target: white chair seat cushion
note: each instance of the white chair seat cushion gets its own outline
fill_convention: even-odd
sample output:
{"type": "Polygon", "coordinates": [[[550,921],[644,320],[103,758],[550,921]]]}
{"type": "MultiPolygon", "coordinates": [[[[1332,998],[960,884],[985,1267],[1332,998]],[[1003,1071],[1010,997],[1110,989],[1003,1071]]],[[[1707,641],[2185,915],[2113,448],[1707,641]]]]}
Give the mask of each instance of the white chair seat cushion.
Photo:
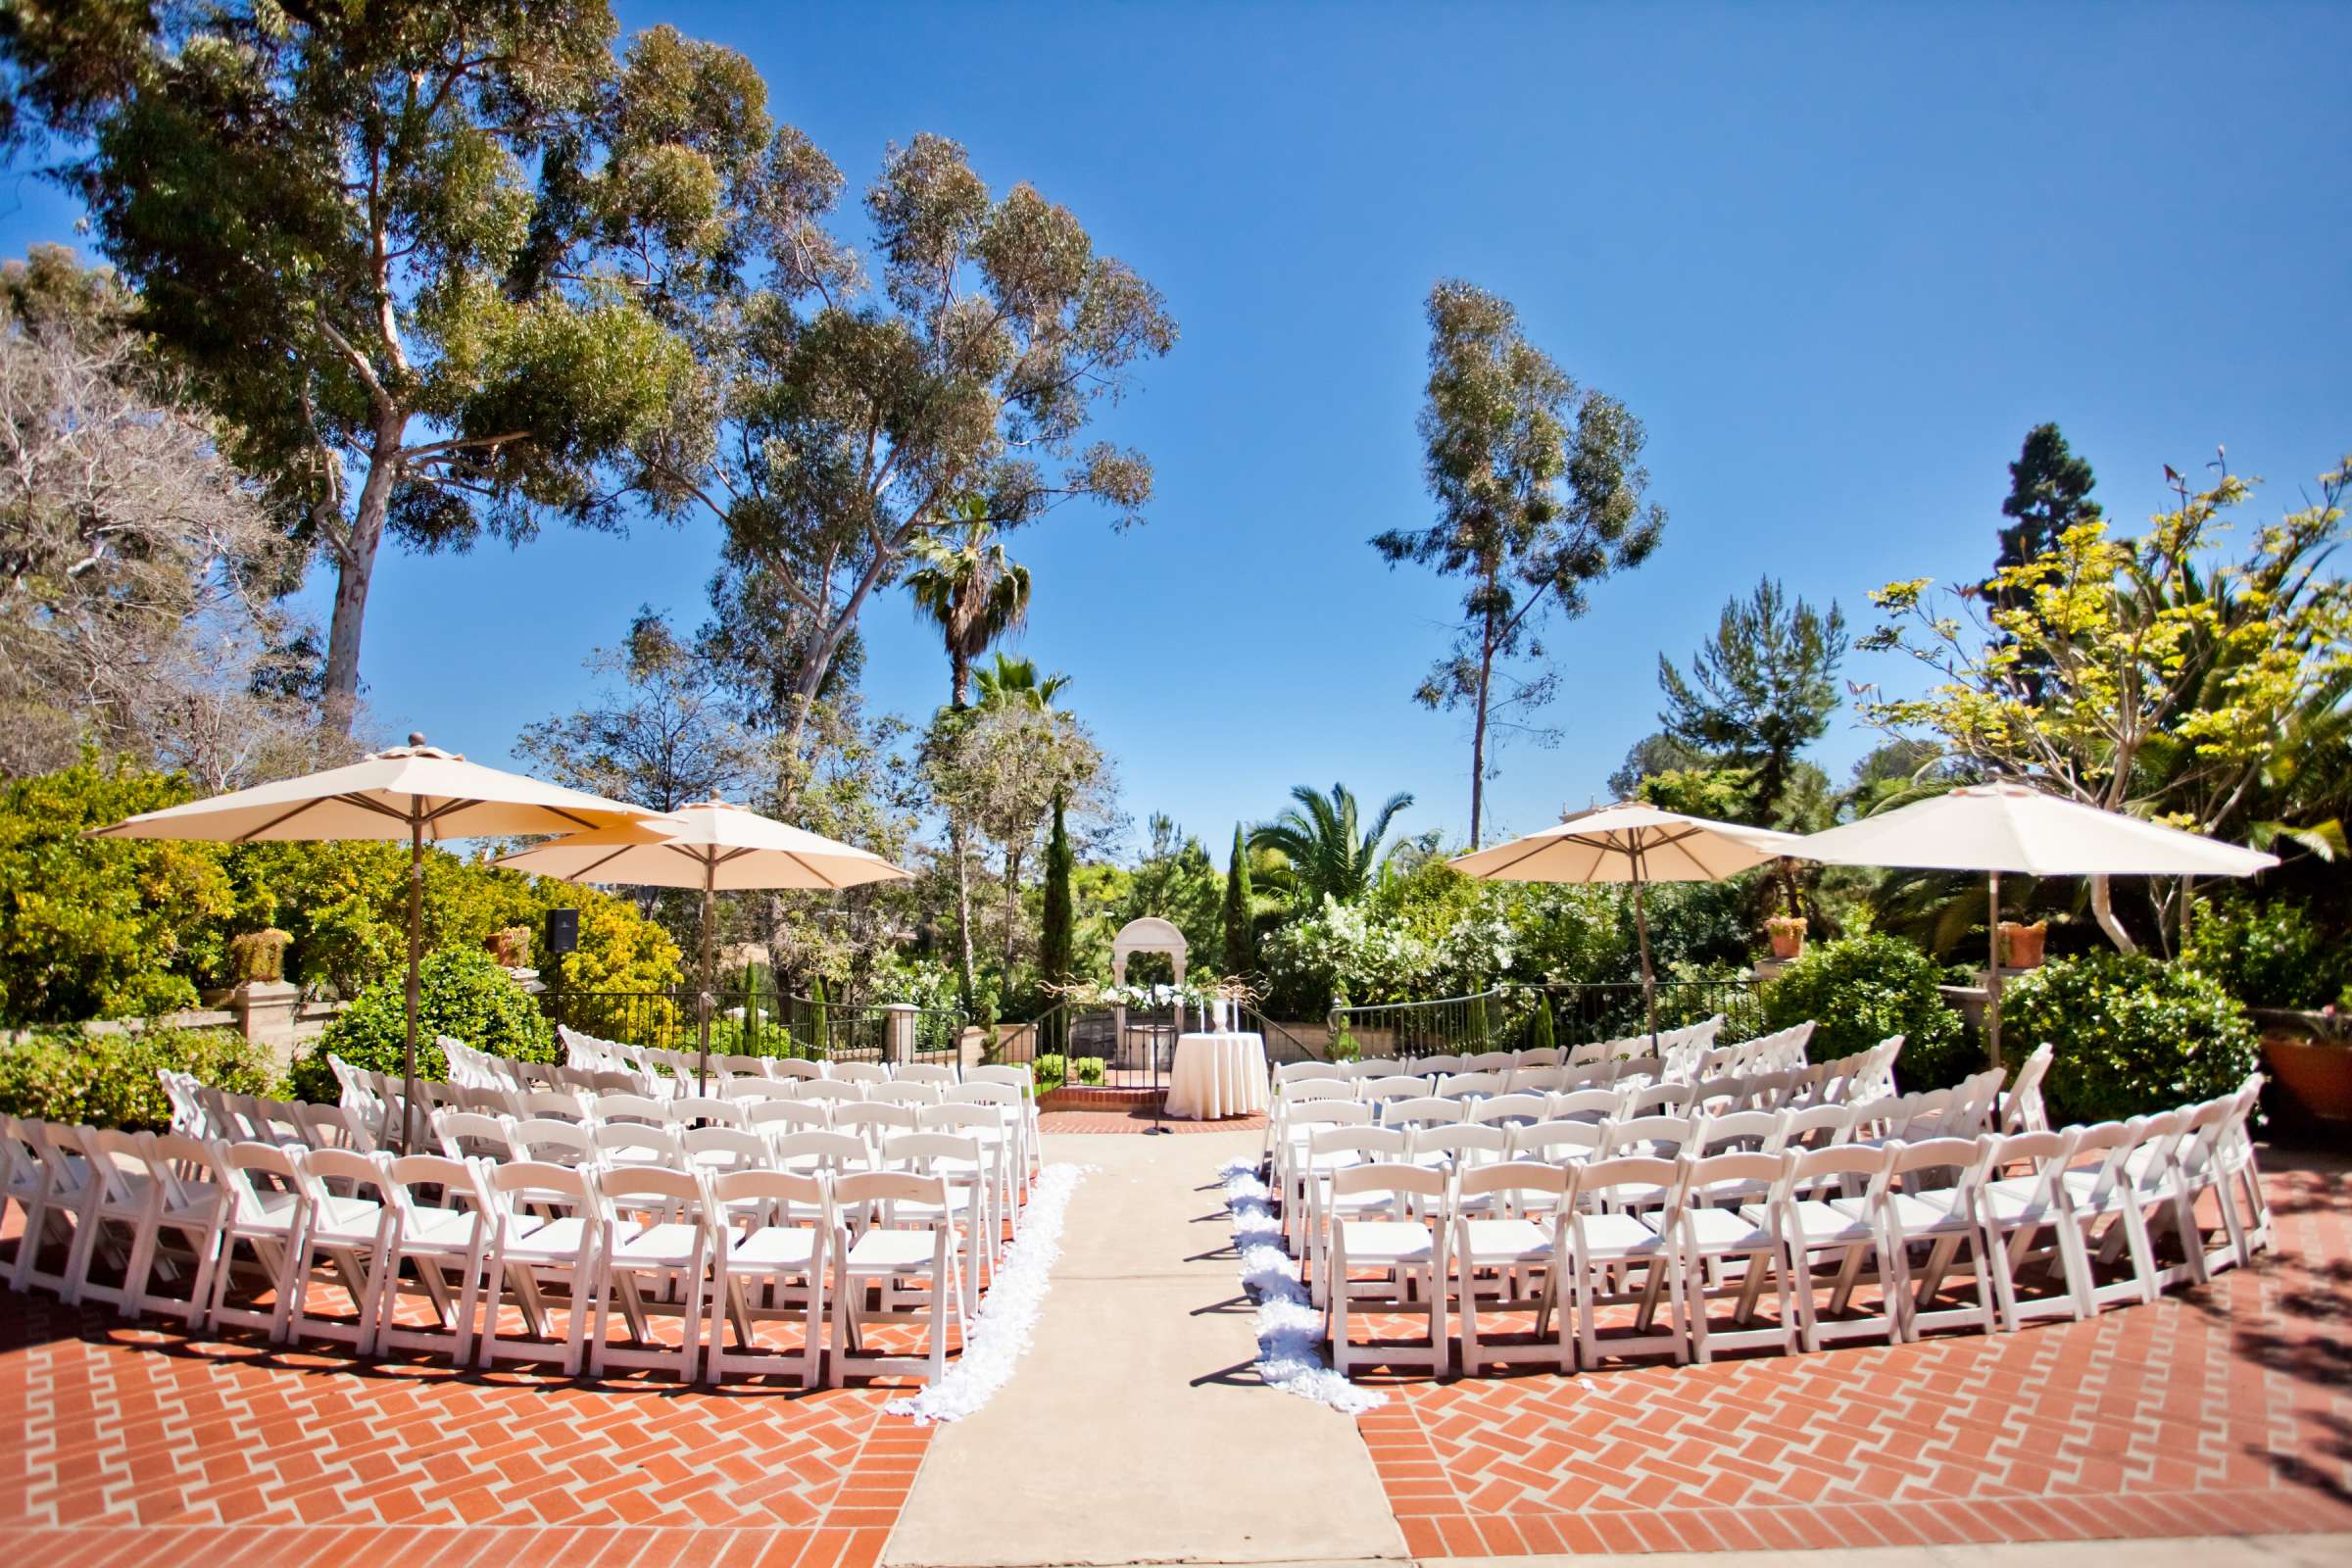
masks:
{"type": "Polygon", "coordinates": [[[1341,1225],[1342,1241],[1349,1264],[1426,1264],[1434,1260],[1434,1239],[1427,1225],[1406,1221],[1347,1220],[1341,1225]]]}
{"type": "Polygon", "coordinates": [[[1465,1246],[1462,1261],[1467,1265],[1548,1262],[1553,1254],[1549,1229],[1525,1218],[1507,1219],[1467,1219],[1462,1225],[1465,1246]]]}
{"type": "Polygon", "coordinates": [[[1701,1248],[1708,1250],[1755,1250],[1774,1246],[1771,1232],[1751,1218],[1748,1211],[1715,1207],[1697,1207],[1688,1211],[1693,1237],[1701,1248]]]}
{"type": "Polygon", "coordinates": [[[1583,1249],[1590,1256],[1630,1257],[1654,1255],[1662,1251],[1665,1244],[1657,1233],[1636,1216],[1622,1213],[1605,1213],[1585,1216],[1582,1223],[1583,1249]]]}
{"type": "Polygon", "coordinates": [[[730,1266],[739,1269],[759,1269],[790,1272],[805,1270],[815,1256],[816,1233],[813,1228],[798,1226],[766,1226],[740,1238],[729,1249],[727,1254],[730,1266]]]}
{"type": "Polygon", "coordinates": [[[373,1200],[340,1197],[330,1194],[315,1209],[312,1217],[311,1236],[314,1243],[324,1245],[360,1245],[372,1243],[381,1213],[381,1205],[373,1200]]]}
{"type": "Polygon", "coordinates": [[[695,1259],[700,1228],[692,1223],[671,1221],[651,1224],[633,1234],[617,1235],[612,1245],[611,1260],[613,1264],[644,1268],[681,1268],[691,1266],[695,1259]]]}
{"type": "Polygon", "coordinates": [[[505,1248],[507,1257],[512,1261],[528,1262],[540,1260],[561,1261],[574,1259],[580,1250],[587,1223],[578,1216],[567,1215],[536,1222],[525,1219],[508,1235],[505,1248]]]}
{"type": "Polygon", "coordinates": [[[1995,1221],[2014,1223],[2040,1221],[2055,1223],[2060,1215],[2052,1202],[2037,1200],[2038,1180],[2033,1177],[1987,1183],[1982,1190],[1982,1198],[1988,1215],[1995,1221]]]}
{"type": "Polygon", "coordinates": [[[845,1262],[850,1270],[868,1273],[927,1271],[932,1265],[935,1249],[934,1238],[929,1231],[877,1229],[868,1231],[852,1245],[845,1262]]]}
{"type": "Polygon", "coordinates": [[[1973,1221],[1967,1217],[1955,1216],[1951,1208],[1953,1194],[1941,1192],[1926,1197],[1895,1192],[1889,1195],[1889,1204],[1895,1227],[1906,1236],[1964,1233],[1973,1228],[1973,1221]]]}
{"type": "Polygon", "coordinates": [[[1792,1204],[1795,1236],[1810,1245],[1822,1246],[1871,1242],[1875,1237],[1875,1229],[1869,1222],[1845,1206],[1850,1200],[1800,1200],[1792,1204]]]}
{"type": "Polygon", "coordinates": [[[402,1236],[404,1249],[463,1250],[469,1249],[475,1235],[477,1216],[470,1210],[425,1208],[412,1212],[404,1222],[402,1236]]]}

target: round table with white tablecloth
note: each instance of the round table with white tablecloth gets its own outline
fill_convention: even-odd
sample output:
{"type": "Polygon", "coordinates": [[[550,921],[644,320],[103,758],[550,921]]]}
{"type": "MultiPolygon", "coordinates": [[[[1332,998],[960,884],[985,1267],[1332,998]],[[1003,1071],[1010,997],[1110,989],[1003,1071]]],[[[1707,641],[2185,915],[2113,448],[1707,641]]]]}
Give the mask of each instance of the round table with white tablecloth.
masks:
{"type": "Polygon", "coordinates": [[[1172,1061],[1166,1114],[1178,1119],[1212,1119],[1259,1113],[1267,1110],[1269,1073],[1261,1037],[1254,1032],[1184,1034],[1177,1041],[1172,1061]]]}

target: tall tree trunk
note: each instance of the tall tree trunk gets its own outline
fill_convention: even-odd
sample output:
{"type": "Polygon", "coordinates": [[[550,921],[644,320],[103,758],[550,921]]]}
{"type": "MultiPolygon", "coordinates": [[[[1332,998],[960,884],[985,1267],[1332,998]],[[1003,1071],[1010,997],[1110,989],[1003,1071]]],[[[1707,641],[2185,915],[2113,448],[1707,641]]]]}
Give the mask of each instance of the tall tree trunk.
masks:
{"type": "Polygon", "coordinates": [[[971,665],[969,660],[960,649],[951,650],[952,671],[952,707],[960,711],[968,707],[971,665]]]}
{"type": "Polygon", "coordinates": [[[1009,990],[1014,969],[1016,942],[1018,926],[1019,870],[1022,854],[1018,847],[1008,846],[1005,855],[1004,908],[1004,986],[1009,990]]]}
{"type": "Polygon", "coordinates": [[[406,415],[389,411],[377,418],[368,471],[346,538],[336,553],[338,572],[331,618],[323,691],[324,720],[331,730],[348,736],[355,720],[364,619],[376,558],[388,516],[389,497],[399,465],[399,452],[405,437],[406,415]]]}
{"type": "Polygon", "coordinates": [[[1481,845],[1485,747],[1494,645],[1494,612],[1489,610],[1482,637],[1482,652],[1475,711],[1473,745],[1473,775],[1471,800],[1470,849],[1475,852],[1481,845]]]}
{"type": "Polygon", "coordinates": [[[2139,948],[2116,913],[2113,906],[2111,878],[2104,875],[2094,875],[2089,878],[2090,904],[2098,924],[2118,951],[2127,954],[2136,954],[2139,948]]]}

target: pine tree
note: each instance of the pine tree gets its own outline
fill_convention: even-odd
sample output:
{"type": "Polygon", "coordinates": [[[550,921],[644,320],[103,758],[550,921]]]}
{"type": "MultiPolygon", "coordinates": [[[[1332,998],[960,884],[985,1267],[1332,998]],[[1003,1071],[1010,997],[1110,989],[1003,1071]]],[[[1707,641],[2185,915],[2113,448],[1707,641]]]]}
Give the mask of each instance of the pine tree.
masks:
{"type": "Polygon", "coordinates": [[[1236,823],[1223,901],[1223,967],[1228,975],[1244,975],[1255,968],[1252,915],[1253,891],[1243,827],[1236,823]]]}

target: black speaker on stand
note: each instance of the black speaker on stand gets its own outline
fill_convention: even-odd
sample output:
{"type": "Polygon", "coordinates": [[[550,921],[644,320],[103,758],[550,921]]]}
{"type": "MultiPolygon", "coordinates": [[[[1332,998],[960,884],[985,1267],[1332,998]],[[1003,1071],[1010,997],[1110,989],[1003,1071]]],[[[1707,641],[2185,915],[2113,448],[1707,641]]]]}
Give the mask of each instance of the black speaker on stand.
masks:
{"type": "Polygon", "coordinates": [[[546,913],[545,926],[546,945],[551,956],[553,971],[549,984],[552,995],[552,1011],[556,1025],[560,1028],[564,1025],[564,999],[563,980],[565,956],[577,950],[579,914],[577,907],[551,907],[546,913]]]}

